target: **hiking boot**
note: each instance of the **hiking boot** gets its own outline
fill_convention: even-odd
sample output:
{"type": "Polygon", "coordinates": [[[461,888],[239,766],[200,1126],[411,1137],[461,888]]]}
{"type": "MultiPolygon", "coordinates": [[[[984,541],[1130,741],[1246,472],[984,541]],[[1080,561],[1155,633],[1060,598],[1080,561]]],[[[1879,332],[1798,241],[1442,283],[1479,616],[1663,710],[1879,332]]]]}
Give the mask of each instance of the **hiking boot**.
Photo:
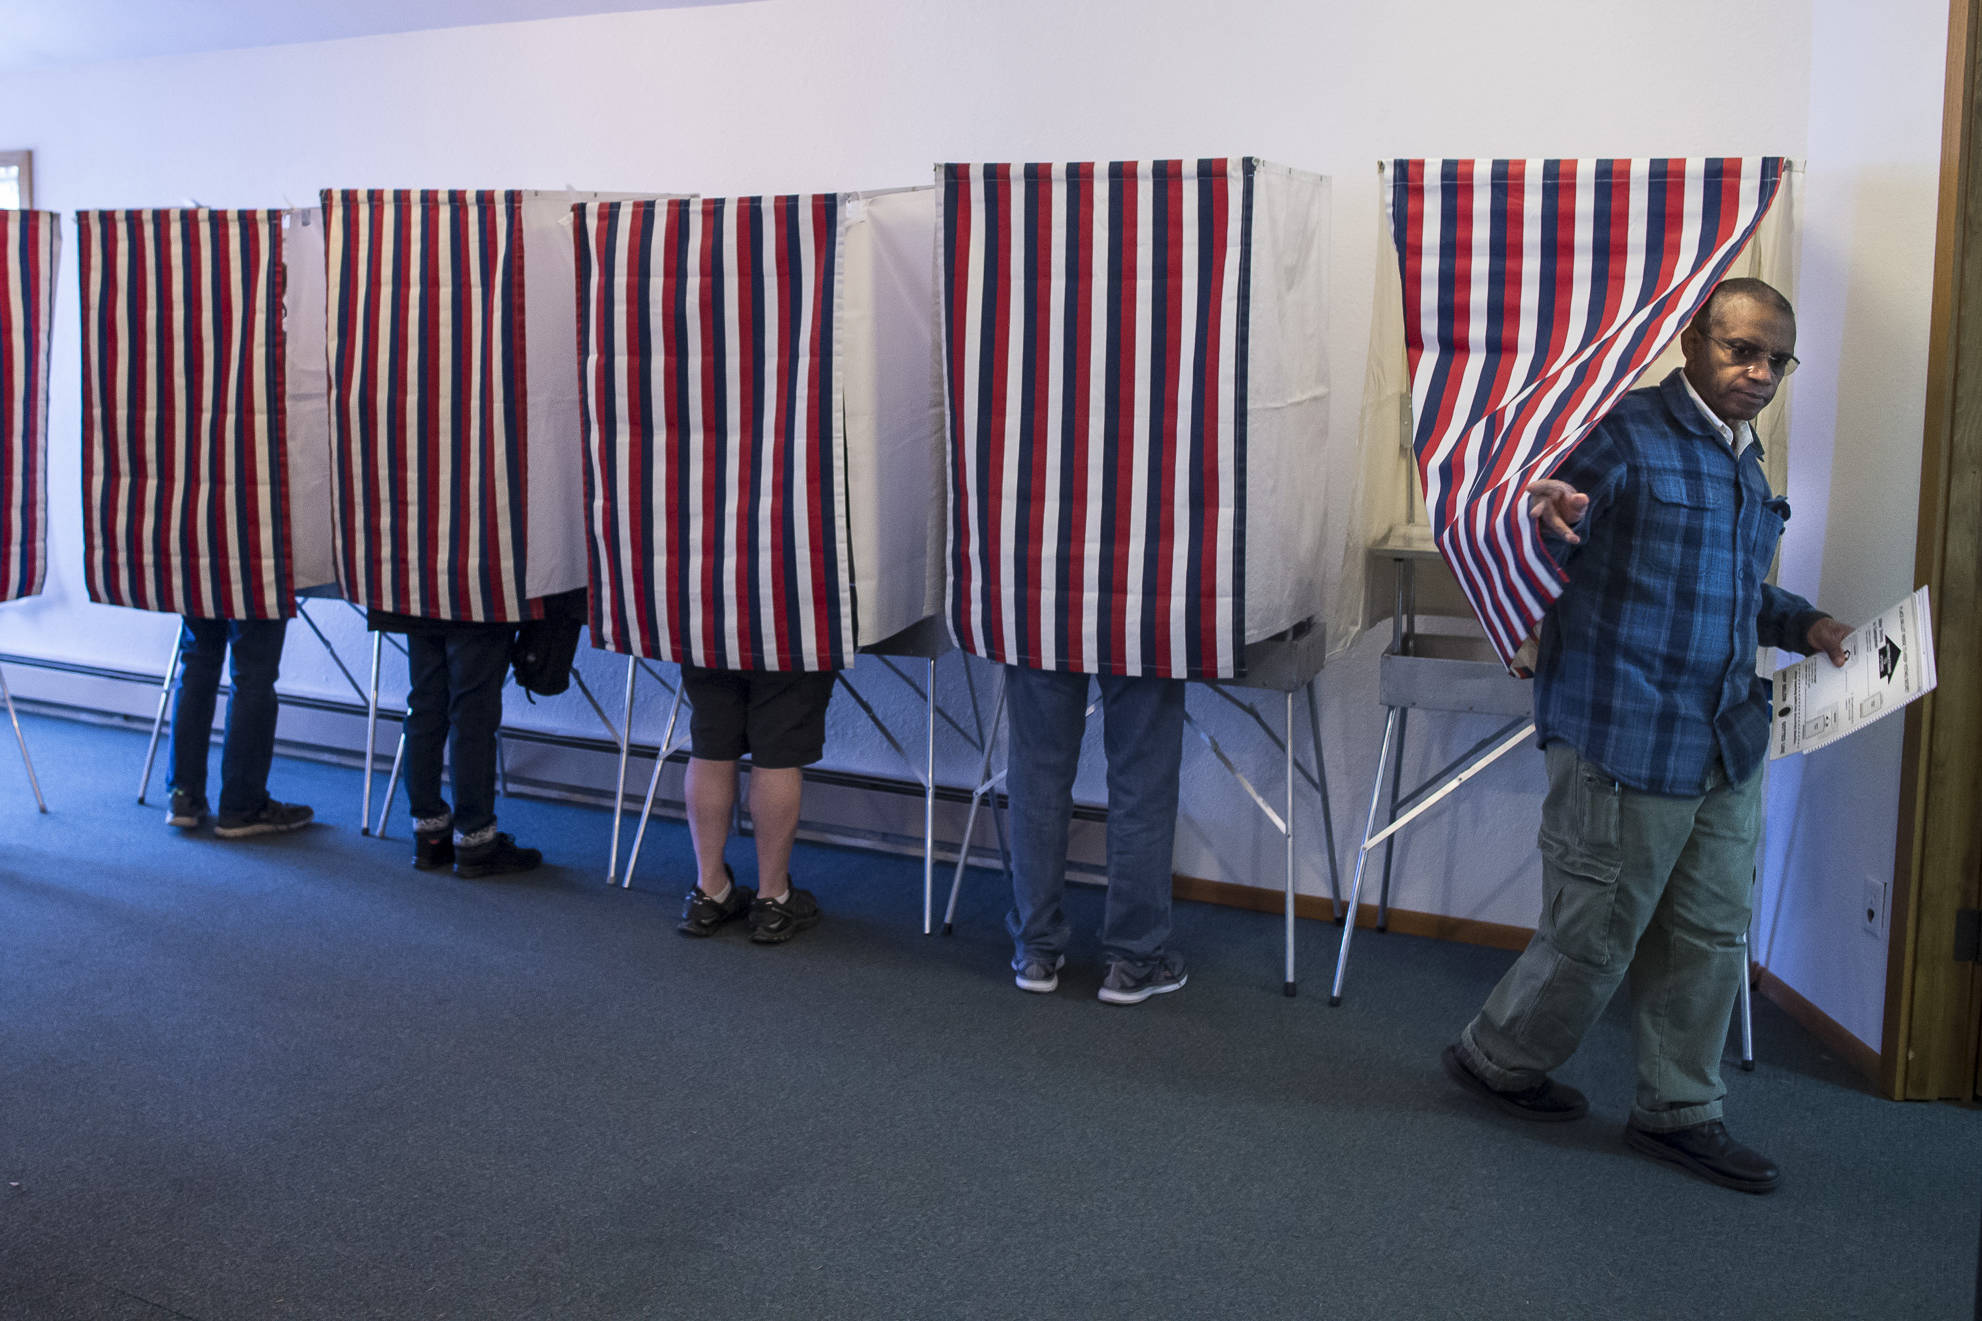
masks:
{"type": "Polygon", "coordinates": [[[1152,996],[1181,989],[1188,981],[1183,959],[1175,954],[1165,954],[1153,965],[1138,967],[1122,962],[1111,963],[1097,997],[1105,1003],[1120,1005],[1138,1004],[1152,996]]]}
{"type": "Polygon", "coordinates": [[[451,828],[443,828],[437,832],[415,832],[415,851],[412,862],[416,870],[427,871],[446,869],[453,866],[456,856],[451,828]]]}
{"type": "Polygon", "coordinates": [[[168,825],[179,829],[193,829],[203,824],[209,814],[209,806],[204,796],[187,790],[172,790],[167,818],[168,825]]]}
{"type": "Polygon", "coordinates": [[[542,862],[542,852],[536,849],[517,846],[513,837],[507,833],[496,833],[492,838],[477,844],[459,844],[454,847],[455,873],[462,878],[475,878],[528,871],[537,867],[542,862]]]}
{"type": "Polygon", "coordinates": [[[712,935],[725,923],[746,915],[752,908],[755,892],[735,884],[733,874],[726,863],[724,870],[728,883],[728,894],[720,901],[711,897],[697,885],[688,892],[678,930],[687,936],[704,937],[712,935]]]}
{"type": "Polygon", "coordinates": [[[1014,963],[1015,984],[1019,989],[1040,994],[1050,993],[1056,990],[1058,985],[1058,972],[1065,964],[1064,955],[1056,955],[1050,960],[1039,957],[1024,958],[1014,963]]]}
{"type": "Polygon", "coordinates": [[[309,825],[314,818],[311,807],[298,804],[286,804],[271,798],[266,800],[252,812],[241,814],[220,813],[213,832],[219,838],[230,839],[291,831],[309,825]]]}
{"type": "Polygon", "coordinates": [[[787,942],[800,932],[818,924],[822,914],[812,894],[791,884],[788,876],[786,893],[774,901],[758,895],[750,904],[748,922],[753,942],[766,944],[787,942]]]}

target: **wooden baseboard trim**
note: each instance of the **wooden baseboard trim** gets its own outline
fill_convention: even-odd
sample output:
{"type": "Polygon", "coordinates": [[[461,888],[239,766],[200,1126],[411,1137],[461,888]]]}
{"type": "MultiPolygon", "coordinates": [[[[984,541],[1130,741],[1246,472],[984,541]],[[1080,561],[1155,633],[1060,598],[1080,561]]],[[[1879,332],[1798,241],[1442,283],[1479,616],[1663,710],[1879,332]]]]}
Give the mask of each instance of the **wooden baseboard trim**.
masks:
{"type": "MultiPolygon", "coordinates": [[[[1404,934],[1508,950],[1524,949],[1533,935],[1534,929],[1391,907],[1389,911],[1389,929],[1404,934]]],[[[1177,874],[1173,876],[1173,897],[1260,912],[1280,913],[1284,911],[1284,893],[1279,890],[1177,874]]],[[[1295,911],[1297,917],[1333,923],[1334,907],[1326,896],[1296,894],[1295,911]]],[[[1375,928],[1377,912],[1375,904],[1360,903],[1357,916],[1358,928],[1375,928]]]]}
{"type": "Polygon", "coordinates": [[[1845,1028],[1766,968],[1755,965],[1756,989],[1814,1037],[1842,1058],[1876,1090],[1883,1092],[1880,1053],[1845,1028]]]}

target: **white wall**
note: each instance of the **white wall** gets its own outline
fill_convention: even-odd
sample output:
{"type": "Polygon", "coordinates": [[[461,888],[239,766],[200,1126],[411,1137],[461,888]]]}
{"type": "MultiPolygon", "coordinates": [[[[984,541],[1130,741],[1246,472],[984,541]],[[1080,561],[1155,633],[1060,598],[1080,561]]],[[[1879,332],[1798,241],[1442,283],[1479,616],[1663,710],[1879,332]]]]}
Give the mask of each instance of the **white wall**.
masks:
{"type": "MultiPolygon", "coordinates": [[[[1918,447],[1919,375],[1891,369],[1924,330],[1925,300],[1885,271],[1926,261],[1931,238],[1904,238],[1932,221],[1931,157],[1939,126],[1897,107],[1938,101],[1940,31],[1906,0],[1903,22],[1856,20],[1847,4],[1819,5],[1814,52],[1811,6],[1798,0],[1636,2],[1423,0],[1379,6],[1335,0],[1271,0],[1213,6],[1184,0],[1004,0],[967,6],[912,0],[766,0],[762,3],[488,27],[11,75],[0,88],[0,140],[36,149],[37,202],[58,209],[162,204],[259,205],[310,201],[321,186],[577,187],[714,193],[889,186],[926,180],[931,162],[1253,153],[1334,176],[1333,427],[1356,429],[1374,257],[1377,159],[1402,155],[1785,154],[1810,157],[1804,331],[1797,503],[1789,582],[1821,560],[1823,594],[1841,614],[1883,603],[1904,586],[1904,527],[1879,537],[1854,508],[1824,537],[1828,458],[1866,478],[1875,434],[1905,438],[1916,450],[1880,450],[1904,476],[1918,447]],[[1842,257],[1870,241],[1882,264],[1846,280],[1842,257]],[[1883,344],[1876,358],[1823,351],[1826,336],[1851,349],[1883,344]]],[[[1398,854],[1397,905],[1510,923],[1531,924],[1540,876],[1532,849],[1540,757],[1522,751],[1408,834],[1398,854]]],[[[81,602],[76,485],[77,347],[70,333],[57,344],[52,422],[56,568],[47,598],[0,612],[0,650],[156,666],[170,624],[81,602]]],[[[1188,749],[1179,871],[1273,885],[1280,843],[1194,741],[1188,749]]],[[[1325,675],[1322,720],[1343,834],[1360,818],[1379,729],[1372,637],[1325,675]]],[[[1407,769],[1431,769],[1483,734],[1491,723],[1425,717],[1407,769]]],[[[831,763],[897,773],[886,744],[836,708],[831,763]]],[[[1193,699],[1270,796],[1279,792],[1278,760],[1200,698],[1193,699]]],[[[1870,820],[1851,851],[1889,859],[1894,773],[1883,763],[1870,820]]],[[[296,640],[284,683],[337,695],[342,681],[296,640]]],[[[511,717],[597,731],[589,711],[568,697],[511,717]]],[[[1855,981],[1813,997],[1856,1029],[1877,1017],[1824,998],[1866,994],[1855,981]]],[[[912,730],[919,719],[882,677],[870,683],[879,703],[912,730]]],[[[595,657],[585,668],[602,691],[617,694],[619,664],[595,657]]],[[[967,780],[974,758],[955,746],[942,754],[943,779],[967,780]]],[[[1321,889],[1322,858],[1311,845],[1302,856],[1302,889],[1321,889]]],[[[49,695],[76,688],[20,671],[19,689],[49,695]]],[[[1802,970],[1788,943],[1806,933],[1783,924],[1774,957],[1802,970]]],[[[1911,492],[1879,491],[1879,508],[1911,513],[1911,492]]],[[[65,281],[60,319],[74,320],[73,281],[65,281]]],[[[1796,807],[1780,776],[1777,817],[1796,807]]],[[[1103,797],[1092,768],[1081,791],[1103,797]]],[[[1812,940],[1835,924],[1816,913],[1812,940]]]]}
{"type": "MultiPolygon", "coordinates": [[[[1924,408],[1948,9],[1940,0],[1900,0],[1873,10],[1844,0],[1820,0],[1813,10],[1809,152],[1811,164],[1799,297],[1799,355],[1810,369],[1799,373],[1790,490],[1793,515],[1784,543],[1780,581],[1847,621],[1862,621],[1911,591],[1924,408]]],[[[1777,974],[1869,1045],[1881,1042],[1887,945],[1885,933],[1864,933],[1861,908],[1866,879],[1892,880],[1903,726],[1891,719],[1828,750],[1778,764],[1772,780],[1757,942],[1761,956],[1777,974]]]]}

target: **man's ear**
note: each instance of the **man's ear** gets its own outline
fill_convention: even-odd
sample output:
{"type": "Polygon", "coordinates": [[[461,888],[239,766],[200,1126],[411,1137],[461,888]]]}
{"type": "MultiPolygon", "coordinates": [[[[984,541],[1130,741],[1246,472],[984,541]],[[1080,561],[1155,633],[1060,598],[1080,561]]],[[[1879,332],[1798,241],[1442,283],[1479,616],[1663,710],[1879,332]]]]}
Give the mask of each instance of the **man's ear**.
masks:
{"type": "Polygon", "coordinates": [[[1702,334],[1690,320],[1679,336],[1679,343],[1683,359],[1690,363],[1698,358],[1702,349],[1702,334]]]}

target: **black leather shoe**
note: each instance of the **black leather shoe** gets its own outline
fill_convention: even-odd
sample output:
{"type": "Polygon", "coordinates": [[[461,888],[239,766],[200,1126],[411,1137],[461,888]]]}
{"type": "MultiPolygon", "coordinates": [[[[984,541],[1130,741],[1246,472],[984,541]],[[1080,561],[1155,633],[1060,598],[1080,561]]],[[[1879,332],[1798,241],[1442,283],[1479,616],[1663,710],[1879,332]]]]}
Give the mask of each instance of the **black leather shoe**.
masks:
{"type": "Polygon", "coordinates": [[[1448,1045],[1443,1052],[1442,1061],[1448,1074],[1464,1088],[1497,1107],[1504,1113],[1529,1121],[1560,1122],[1578,1119],[1588,1112],[1587,1098],[1576,1089],[1544,1077],[1539,1083],[1524,1089],[1504,1090],[1493,1087],[1472,1071],[1454,1045],[1448,1045]]]}
{"type": "Polygon", "coordinates": [[[1718,1120],[1660,1133],[1628,1124],[1624,1134],[1626,1143],[1635,1150],[1660,1161],[1671,1163],[1715,1184],[1747,1193],[1766,1194],[1777,1188],[1781,1174],[1776,1165],[1760,1153],[1733,1140],[1722,1122],[1718,1120]]]}

